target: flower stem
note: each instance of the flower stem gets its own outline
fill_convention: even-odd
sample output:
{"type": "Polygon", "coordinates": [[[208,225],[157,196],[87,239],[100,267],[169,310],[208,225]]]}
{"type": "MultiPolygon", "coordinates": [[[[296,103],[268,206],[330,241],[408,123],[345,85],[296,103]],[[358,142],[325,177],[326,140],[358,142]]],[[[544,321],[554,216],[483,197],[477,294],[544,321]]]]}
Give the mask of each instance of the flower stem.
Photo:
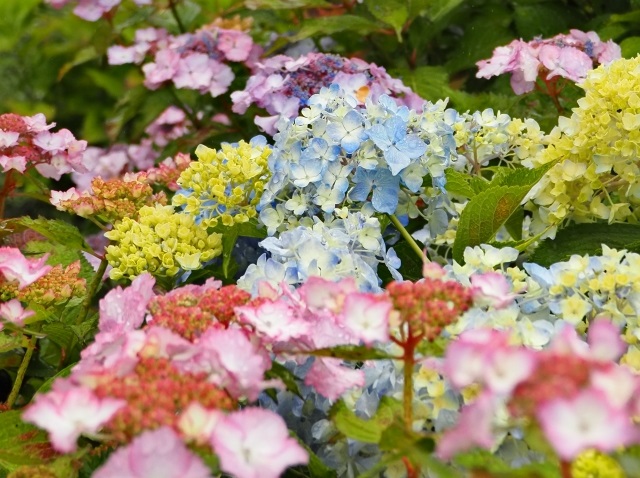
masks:
{"type": "Polygon", "coordinates": [[[181,33],[186,33],[187,31],[177,11],[175,0],[169,0],[169,7],[181,33]]]}
{"type": "Polygon", "coordinates": [[[5,175],[3,187],[0,191],[0,219],[4,218],[6,200],[12,192],[15,187],[14,169],[9,169],[5,175]]]}
{"type": "Polygon", "coordinates": [[[571,463],[567,461],[562,460],[560,463],[560,467],[561,477],[564,478],[572,478],[571,463]]]}
{"type": "Polygon", "coordinates": [[[417,254],[421,261],[425,260],[423,251],[405,228],[400,222],[398,218],[394,215],[392,213],[389,217],[392,223],[408,243],[414,252],[417,254]]]}
{"type": "Polygon", "coordinates": [[[36,346],[36,344],[38,337],[34,335],[29,339],[26,350],[19,368],[9,396],[6,402],[7,409],[11,409],[15,403],[18,397],[27,369],[36,346]]]}
{"type": "Polygon", "coordinates": [[[95,295],[101,282],[105,272],[108,265],[108,261],[104,257],[101,261],[97,271],[90,284],[87,290],[87,294],[84,301],[76,322],[79,326],[86,318],[90,309],[93,298],[95,295]]]}
{"type": "Polygon", "coordinates": [[[412,433],[413,417],[413,375],[415,363],[414,353],[417,342],[410,332],[407,341],[403,344],[404,350],[404,354],[403,358],[404,364],[403,376],[404,374],[403,389],[403,405],[405,429],[408,433],[412,433]]]}

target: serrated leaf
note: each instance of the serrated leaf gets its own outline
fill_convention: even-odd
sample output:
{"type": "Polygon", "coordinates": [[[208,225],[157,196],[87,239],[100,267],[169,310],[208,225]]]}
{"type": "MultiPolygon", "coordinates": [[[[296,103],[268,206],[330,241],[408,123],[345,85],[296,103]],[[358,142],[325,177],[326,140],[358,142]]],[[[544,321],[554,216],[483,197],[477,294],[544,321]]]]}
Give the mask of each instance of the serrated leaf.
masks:
{"type": "Polygon", "coordinates": [[[591,223],[589,224],[575,224],[567,227],[557,232],[555,239],[546,239],[540,243],[531,256],[529,260],[547,268],[554,263],[568,260],[571,255],[598,255],[602,254],[602,243],[614,249],[625,249],[640,253],[640,225],[630,224],[619,224],[591,223]]]}
{"type": "Polygon", "coordinates": [[[20,465],[36,465],[44,463],[46,459],[55,454],[48,441],[46,433],[33,426],[22,421],[21,416],[21,412],[16,410],[0,412],[0,466],[12,471],[20,465]]]}
{"type": "Polygon", "coordinates": [[[359,361],[372,360],[391,359],[396,357],[382,350],[371,348],[361,345],[340,345],[335,347],[318,349],[304,353],[315,356],[338,358],[345,360],[352,360],[359,361]]]}
{"type": "Polygon", "coordinates": [[[446,181],[445,188],[447,192],[470,199],[477,193],[470,184],[471,177],[469,174],[461,172],[451,168],[445,169],[445,175],[446,181]]]}
{"type": "Polygon", "coordinates": [[[524,216],[524,209],[517,209],[505,223],[505,227],[510,236],[516,241],[521,241],[522,237],[524,216]]]}
{"type": "Polygon", "coordinates": [[[510,186],[529,186],[531,187],[537,183],[546,173],[550,169],[557,163],[557,161],[553,161],[533,169],[523,168],[519,168],[514,170],[510,170],[506,168],[500,168],[494,173],[494,177],[489,185],[490,187],[503,185],[510,186]]]}
{"type": "Polygon", "coordinates": [[[398,0],[367,0],[366,6],[372,15],[379,20],[393,27],[396,33],[399,42],[402,42],[402,37],[401,35],[404,24],[408,19],[409,13],[405,3],[398,0]]]}
{"type": "Polygon", "coordinates": [[[361,35],[365,35],[380,29],[378,24],[359,16],[346,14],[344,15],[323,17],[311,19],[304,22],[298,33],[290,38],[290,42],[296,42],[317,35],[330,35],[344,31],[351,31],[361,35]]]}
{"type": "Polygon", "coordinates": [[[86,243],[83,236],[75,226],[60,220],[54,219],[48,219],[41,217],[34,219],[27,217],[22,217],[17,222],[22,225],[39,233],[45,237],[57,243],[65,245],[70,248],[80,249],[90,251],[91,249],[86,243]]]}
{"type": "Polygon", "coordinates": [[[463,263],[463,254],[466,247],[472,247],[491,241],[498,229],[503,226],[520,205],[530,190],[542,177],[554,163],[550,163],[534,169],[521,169],[504,176],[500,175],[496,180],[499,185],[491,184],[489,188],[472,198],[461,213],[453,247],[453,257],[458,263],[463,263]]]}
{"type": "Polygon", "coordinates": [[[42,332],[46,334],[47,338],[59,346],[62,350],[67,350],[74,346],[77,342],[77,336],[71,327],[59,322],[45,324],[42,328],[42,332]]]}

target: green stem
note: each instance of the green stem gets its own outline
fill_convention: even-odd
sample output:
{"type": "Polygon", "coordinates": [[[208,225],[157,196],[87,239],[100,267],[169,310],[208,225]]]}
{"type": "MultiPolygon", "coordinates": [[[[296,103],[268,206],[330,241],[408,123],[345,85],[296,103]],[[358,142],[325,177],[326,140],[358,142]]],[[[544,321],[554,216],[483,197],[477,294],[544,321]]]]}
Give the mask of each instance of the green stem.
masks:
{"type": "Polygon", "coordinates": [[[175,4],[175,0],[169,0],[169,7],[181,33],[186,33],[187,31],[177,11],[176,5],[175,4]]]}
{"type": "Polygon", "coordinates": [[[83,303],[77,321],[76,320],[77,325],[81,324],[86,318],[90,309],[93,298],[97,292],[98,288],[102,281],[102,278],[105,272],[108,265],[108,261],[104,257],[101,261],[97,271],[90,284],[87,290],[87,294],[83,303]]]}
{"type": "Polygon", "coordinates": [[[6,402],[7,408],[11,409],[15,403],[18,397],[26,372],[35,348],[38,337],[34,335],[29,339],[27,347],[18,371],[9,396],[6,402]]]}
{"type": "Polygon", "coordinates": [[[392,223],[400,233],[414,251],[422,262],[424,259],[424,253],[410,234],[400,222],[395,215],[391,214],[389,217],[392,223]]]}

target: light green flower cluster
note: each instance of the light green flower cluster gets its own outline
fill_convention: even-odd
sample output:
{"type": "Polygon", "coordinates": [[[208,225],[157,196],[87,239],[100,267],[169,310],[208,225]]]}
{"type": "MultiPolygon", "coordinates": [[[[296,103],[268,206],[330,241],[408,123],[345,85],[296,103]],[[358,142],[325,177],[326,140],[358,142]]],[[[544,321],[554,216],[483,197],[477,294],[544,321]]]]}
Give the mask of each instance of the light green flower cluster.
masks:
{"type": "Polygon", "coordinates": [[[626,475],[623,469],[615,459],[595,450],[590,450],[580,454],[571,465],[571,476],[574,478],[624,478],[626,475]]]}
{"type": "Polygon", "coordinates": [[[106,259],[113,268],[110,272],[110,277],[115,280],[125,277],[132,278],[144,272],[148,272],[158,277],[173,277],[181,270],[194,270],[200,268],[202,264],[221,254],[222,250],[221,235],[216,233],[209,234],[205,227],[196,224],[194,217],[189,214],[175,212],[173,206],[163,206],[158,204],[154,207],[144,206],[139,211],[139,220],[134,220],[127,217],[115,224],[113,230],[105,233],[106,237],[115,243],[106,247],[106,259]]]}
{"type": "Polygon", "coordinates": [[[270,177],[267,160],[272,150],[258,141],[246,142],[241,140],[237,145],[223,144],[218,152],[201,144],[195,151],[199,161],[193,162],[180,176],[177,182],[182,188],[173,198],[173,205],[184,207],[184,211],[196,217],[198,222],[206,226],[216,226],[219,220],[227,227],[237,223],[244,223],[257,216],[256,207],[259,202],[266,183],[270,177]]]}
{"type": "Polygon", "coordinates": [[[572,219],[577,222],[589,222],[603,219],[612,222],[637,221],[636,206],[640,205],[640,167],[637,159],[640,154],[640,57],[632,59],[620,59],[591,71],[581,86],[585,91],[585,96],[580,99],[570,118],[561,117],[558,124],[546,138],[547,146],[541,154],[531,160],[523,161],[526,166],[532,167],[558,160],[558,164],[553,167],[537,187],[533,196],[534,210],[534,233],[548,226],[557,224],[566,219],[572,219]]]}

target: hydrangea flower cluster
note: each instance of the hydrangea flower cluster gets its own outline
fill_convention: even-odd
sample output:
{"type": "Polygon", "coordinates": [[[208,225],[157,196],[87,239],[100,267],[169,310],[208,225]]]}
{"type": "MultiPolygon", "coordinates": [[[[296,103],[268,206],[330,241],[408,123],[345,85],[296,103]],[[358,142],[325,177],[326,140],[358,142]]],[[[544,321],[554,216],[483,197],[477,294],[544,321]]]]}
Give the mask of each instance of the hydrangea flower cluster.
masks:
{"type": "Polygon", "coordinates": [[[635,211],[640,203],[640,169],[636,159],[640,151],[638,128],[640,124],[640,105],[637,92],[640,85],[640,58],[618,60],[591,71],[581,85],[585,92],[570,118],[560,117],[558,126],[549,134],[546,147],[542,153],[524,162],[526,166],[536,166],[554,161],[558,161],[530,194],[534,211],[533,232],[539,232],[549,225],[556,225],[569,218],[580,223],[603,219],[612,222],[637,221],[635,211]]]}
{"type": "MultiPolygon", "coordinates": [[[[264,282],[276,287],[284,283],[290,286],[300,285],[315,275],[329,280],[337,280],[353,277],[356,281],[360,290],[371,291],[380,291],[380,280],[376,272],[378,265],[384,262],[396,279],[402,279],[397,270],[400,265],[400,261],[392,248],[387,249],[381,232],[379,219],[359,212],[351,213],[343,209],[340,216],[323,222],[317,217],[312,221],[307,218],[299,225],[276,236],[267,238],[260,242],[260,246],[270,253],[261,255],[255,264],[250,264],[245,273],[237,282],[238,286],[256,295],[264,282]]],[[[276,223],[267,222],[270,230],[275,230],[276,223]]]]}
{"type": "MultiPolygon", "coordinates": [[[[352,277],[336,282],[318,277],[311,277],[297,290],[286,289],[280,293],[268,286],[263,286],[262,300],[236,308],[239,321],[252,327],[257,335],[277,353],[287,355],[338,345],[381,342],[389,341],[389,317],[392,307],[391,302],[383,295],[359,292],[352,277]]],[[[364,370],[342,365],[340,359],[316,357],[305,376],[305,384],[313,386],[317,392],[330,399],[336,399],[350,389],[364,384],[364,370]]]]}
{"type": "Polygon", "coordinates": [[[136,173],[127,173],[123,176],[125,180],[133,180],[157,186],[163,187],[171,191],[177,191],[180,187],[177,182],[182,172],[188,168],[191,163],[191,157],[187,154],[179,153],[173,158],[167,158],[156,166],[136,173]]]}
{"type": "MultiPolygon", "coordinates": [[[[89,21],[96,21],[98,20],[116,8],[121,4],[122,0],[77,0],[77,4],[73,10],[74,14],[83,19],[89,21]]],[[[47,3],[53,7],[59,9],[70,3],[76,3],[76,0],[46,0],[47,3]]],[[[152,4],[153,0],[133,0],[135,4],[139,6],[152,4]]]]}
{"type": "Polygon", "coordinates": [[[511,80],[511,85],[515,93],[519,95],[533,90],[538,77],[547,82],[557,77],[563,77],[575,82],[579,82],[585,79],[589,71],[598,65],[606,64],[621,57],[621,51],[619,46],[611,40],[602,42],[596,32],[584,32],[574,29],[568,34],[560,34],[548,39],[536,38],[528,43],[521,40],[514,40],[509,45],[496,48],[491,59],[478,62],[479,71],[475,75],[479,78],[488,78],[506,73],[512,73],[511,80]]]}
{"type": "Polygon", "coordinates": [[[221,235],[216,233],[208,234],[206,230],[196,224],[193,216],[175,212],[173,207],[158,204],[154,207],[144,206],[138,211],[139,219],[137,220],[127,217],[116,223],[113,229],[104,235],[114,243],[106,247],[106,258],[113,268],[110,272],[110,277],[115,280],[125,277],[136,277],[147,270],[158,277],[173,277],[183,270],[187,271],[200,268],[202,264],[218,256],[222,251],[221,235]]]}
{"type": "Polygon", "coordinates": [[[17,287],[20,291],[51,271],[51,266],[45,264],[49,255],[45,255],[37,259],[27,259],[18,248],[10,247],[0,247],[0,281],[4,283],[6,282],[13,283],[17,282],[17,287]]]}
{"type": "Polygon", "coordinates": [[[12,113],[0,114],[0,164],[4,172],[14,169],[23,174],[29,165],[33,165],[38,172],[45,177],[59,180],[62,175],[73,171],[86,172],[83,155],[87,145],[86,141],[76,139],[70,131],[66,129],[53,133],[49,130],[54,127],[55,123],[47,124],[44,114],[37,114],[31,117],[21,116],[12,113]]]}
{"type": "Polygon", "coordinates": [[[260,201],[265,184],[271,178],[266,164],[271,152],[264,137],[258,135],[249,142],[241,141],[237,144],[222,144],[219,151],[200,145],[196,150],[197,161],[192,163],[181,174],[177,182],[182,187],[174,196],[172,202],[177,207],[183,207],[185,212],[194,216],[197,223],[206,227],[217,225],[219,220],[225,226],[246,222],[257,216],[256,207],[260,201]]]}
{"type": "Polygon", "coordinates": [[[121,176],[125,171],[140,170],[146,170],[152,167],[158,155],[149,139],[144,139],[138,144],[127,145],[123,144],[116,144],[107,148],[90,147],[85,151],[83,162],[87,170],[82,173],[74,171],[71,176],[77,188],[81,191],[89,189],[93,178],[100,177],[105,180],[121,176]]]}
{"type": "Polygon", "coordinates": [[[65,267],[59,264],[51,267],[47,273],[30,284],[20,290],[15,282],[6,282],[0,281],[0,297],[3,300],[16,299],[25,303],[35,303],[46,307],[63,303],[68,301],[73,298],[80,299],[86,294],[86,280],[79,276],[81,268],[80,262],[76,261],[65,267]]]}
{"type": "Polygon", "coordinates": [[[309,99],[323,88],[334,83],[363,105],[367,98],[374,102],[383,94],[392,96],[398,104],[404,104],[419,110],[423,101],[399,80],[389,76],[383,67],[367,63],[357,58],[345,58],[337,55],[313,52],[296,58],[280,55],[265,59],[256,64],[244,90],[231,93],[233,111],[242,114],[253,104],[265,109],[271,116],[265,117],[256,117],[254,121],[268,134],[273,135],[276,131],[276,124],[280,118],[292,119],[299,115],[300,109],[308,105],[309,99]]]}
{"type": "Polygon", "coordinates": [[[412,193],[418,193],[422,187],[423,177],[429,174],[436,180],[443,180],[444,170],[449,164],[456,148],[452,127],[444,122],[445,102],[425,103],[423,114],[399,105],[387,95],[382,95],[377,102],[368,101],[363,105],[342,90],[336,83],[310,98],[308,107],[293,121],[283,124],[279,133],[274,136],[275,144],[269,162],[272,178],[266,186],[260,205],[267,210],[274,207],[278,197],[286,196],[290,198],[283,206],[297,216],[305,214],[312,217],[320,212],[332,213],[341,202],[355,203],[357,209],[368,203],[377,212],[392,214],[397,210],[402,186],[412,193]]]}
{"type": "MultiPolygon", "coordinates": [[[[226,329],[215,326],[215,319],[211,320],[211,327],[190,341],[157,324],[154,317],[147,315],[147,307],[154,298],[154,279],[148,274],[142,274],[127,289],[115,288],[100,301],[99,330],[94,343],[82,352],[81,360],[67,379],[57,381],[50,392],[37,396],[23,415],[24,419],[47,430],[54,448],[62,452],[71,452],[77,448],[76,440],[82,434],[126,443],[134,438],[128,446],[118,449],[97,472],[98,476],[108,476],[135,468],[134,476],[155,476],[160,462],[176,473],[167,476],[210,476],[211,472],[188,447],[207,448],[218,455],[221,471],[243,478],[262,476],[277,478],[288,466],[308,463],[307,452],[290,437],[282,419],[272,412],[251,407],[234,412],[238,399],[255,400],[262,389],[275,384],[262,378],[271,365],[266,349],[239,327],[226,329]],[[269,439],[265,443],[263,426],[268,428],[269,439]],[[140,328],[145,321],[150,325],[140,328]],[[135,465],[128,461],[136,458],[135,465]],[[197,469],[198,474],[188,474],[197,469]]],[[[187,286],[187,292],[203,298],[220,287],[220,283],[210,280],[203,286],[187,286]]]]}
{"type": "Polygon", "coordinates": [[[490,449],[495,443],[493,428],[494,415],[506,404],[512,423],[530,423],[537,426],[561,460],[569,462],[585,451],[595,449],[604,452],[612,452],[622,447],[640,442],[639,430],[633,419],[638,410],[637,390],[640,385],[639,377],[626,368],[615,363],[626,350],[617,328],[604,318],[592,322],[588,336],[588,344],[582,341],[572,327],[563,328],[549,348],[541,352],[509,344],[509,333],[487,329],[480,329],[464,333],[448,347],[444,364],[445,374],[453,385],[460,388],[476,383],[481,385],[480,393],[472,403],[463,408],[457,426],[446,432],[438,444],[437,453],[447,460],[458,452],[476,446],[490,449]]]}
{"type": "Polygon", "coordinates": [[[84,217],[95,217],[107,223],[112,223],[126,217],[135,218],[141,206],[150,206],[156,204],[166,205],[167,199],[163,192],[154,194],[150,185],[134,180],[116,178],[105,181],[100,177],[96,177],[91,182],[91,189],[80,193],[74,188],[64,191],[51,191],[50,201],[58,210],[65,211],[84,217]]]}
{"type": "Polygon", "coordinates": [[[147,306],[153,317],[153,324],[168,329],[185,338],[192,341],[203,334],[208,328],[228,328],[231,322],[235,320],[234,308],[245,304],[251,299],[251,295],[234,285],[220,287],[220,283],[214,283],[201,286],[185,286],[161,296],[155,296],[147,306]]]}
{"type": "Polygon", "coordinates": [[[150,89],[156,89],[170,81],[177,88],[184,88],[196,90],[203,94],[209,93],[213,98],[225,93],[235,77],[233,72],[226,62],[241,62],[250,66],[261,51],[260,47],[253,43],[251,36],[239,30],[221,28],[211,23],[194,32],[176,36],[169,35],[166,30],[149,28],[136,31],[134,45],[127,47],[116,45],[108,49],[108,60],[111,65],[131,63],[141,64],[148,55],[153,55],[155,61],[144,64],[142,68],[145,75],[145,86],[150,89]]]}

